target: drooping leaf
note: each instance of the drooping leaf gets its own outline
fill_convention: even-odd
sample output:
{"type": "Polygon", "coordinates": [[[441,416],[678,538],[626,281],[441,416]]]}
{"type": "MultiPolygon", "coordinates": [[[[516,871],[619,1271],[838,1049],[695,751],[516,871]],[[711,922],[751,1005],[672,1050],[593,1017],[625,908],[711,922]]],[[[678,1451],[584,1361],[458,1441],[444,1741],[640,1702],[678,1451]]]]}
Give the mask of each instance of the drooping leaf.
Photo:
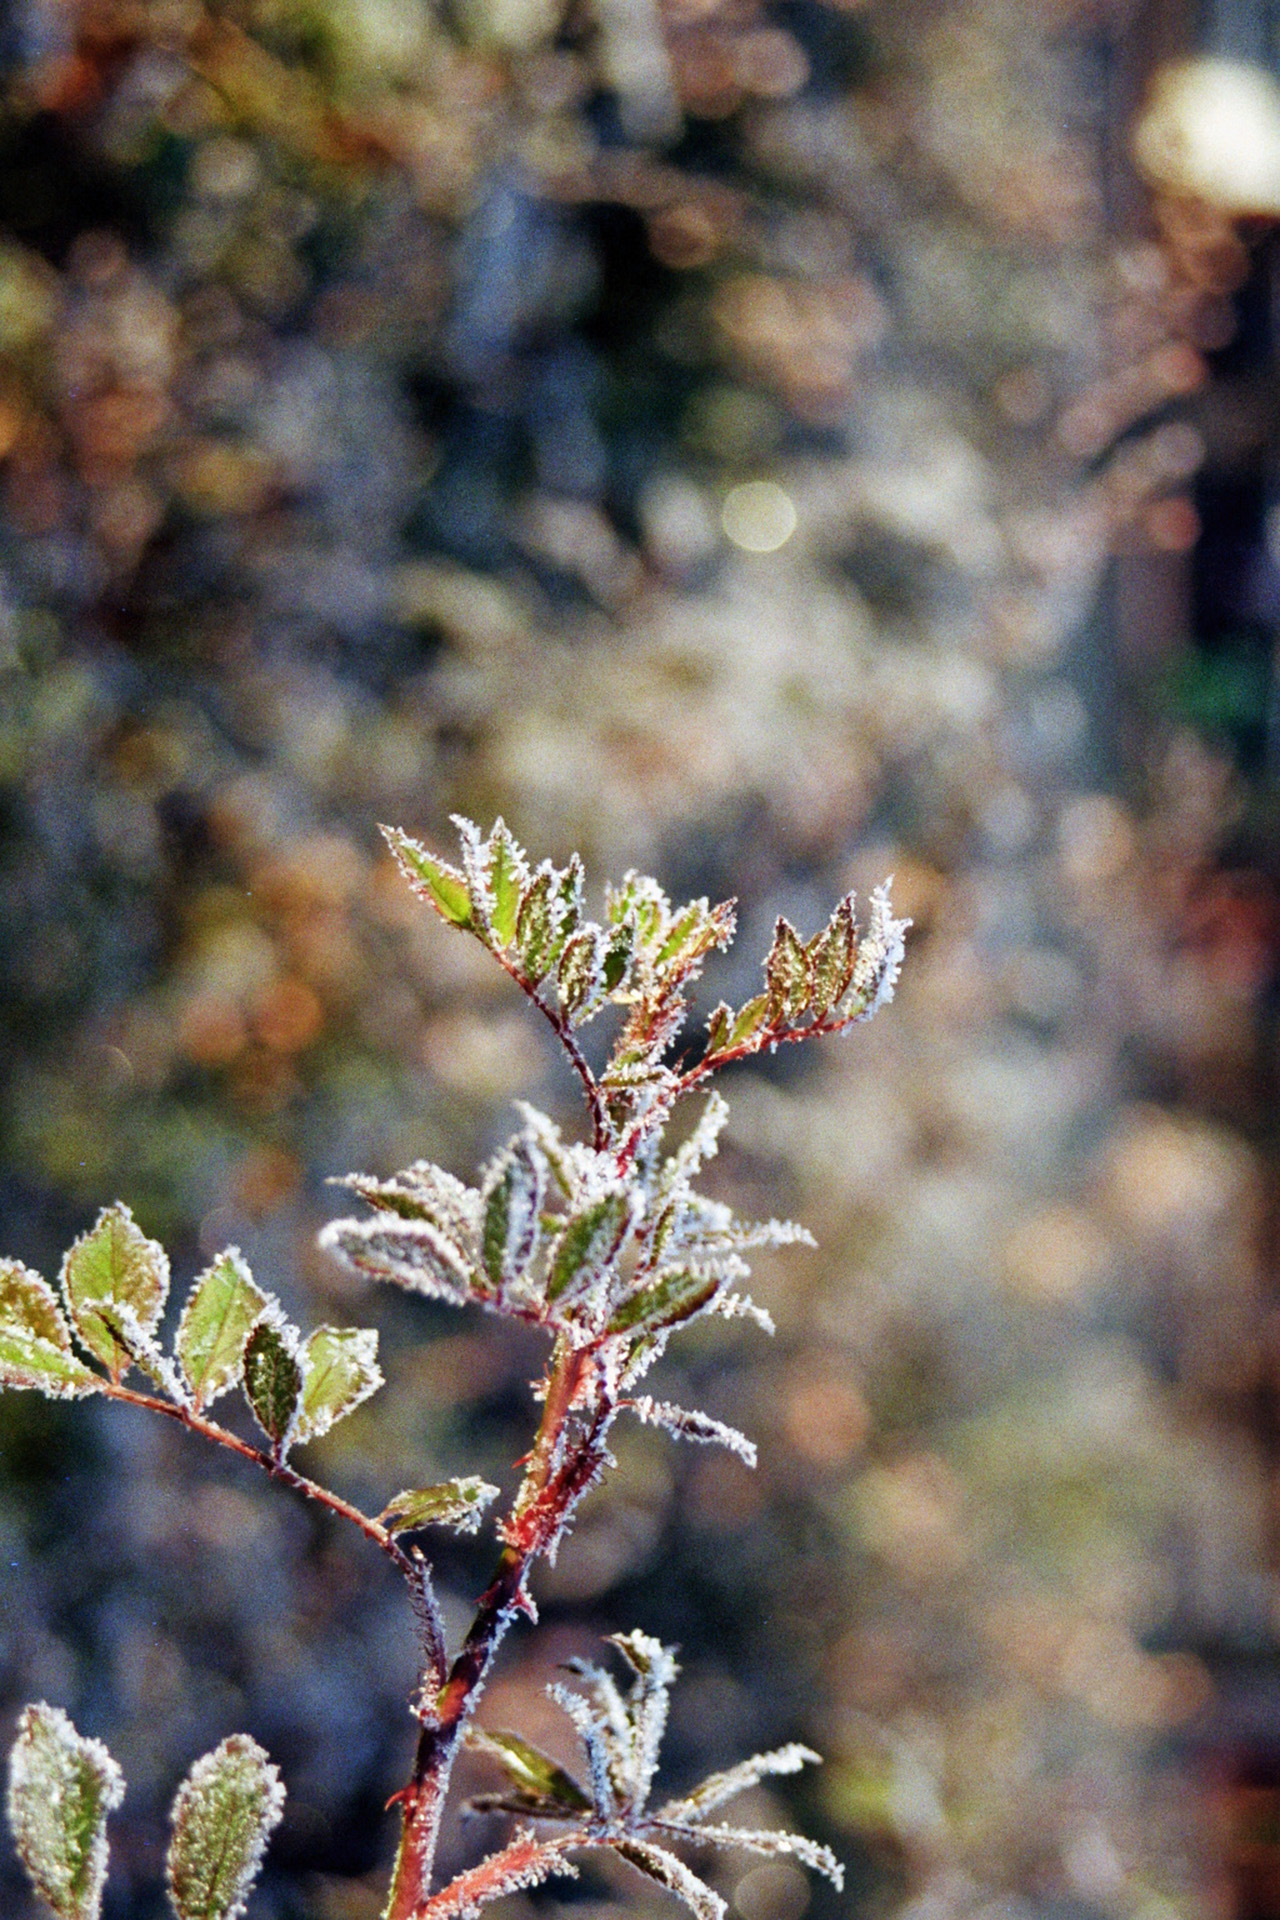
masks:
{"type": "Polygon", "coordinates": [[[285,1793],[277,1770],[257,1743],[245,1735],[233,1735],[195,1763],[179,1790],[172,1809],[173,1831],[166,1862],[166,1876],[170,1899],[178,1920],[239,1920],[259,1869],[269,1835],[282,1818],[285,1793]]]}
{"type": "Polygon", "coordinates": [[[699,1920],[722,1920],[728,1909],[724,1899],[696,1875],[673,1854],[649,1840],[629,1838],[609,1840],[612,1850],[679,1898],[699,1920]]]}
{"type": "Polygon", "coordinates": [[[681,1408],[670,1403],[654,1401],[649,1395],[641,1395],[628,1403],[642,1422],[662,1427],[674,1436],[702,1444],[720,1445],[735,1453],[748,1466],[754,1468],[757,1462],[757,1450],[754,1444],[737,1429],[700,1411],[681,1408]]]}
{"type": "Polygon", "coordinates": [[[428,902],[450,924],[467,930],[473,923],[473,909],[465,877],[460,871],[430,852],[418,841],[398,829],[384,825],[379,829],[414,891],[428,902]]]}
{"type": "Polygon", "coordinates": [[[700,1820],[729,1800],[754,1787],[767,1777],[794,1774],[807,1764],[821,1764],[821,1756],[801,1743],[790,1743],[784,1747],[756,1755],[730,1768],[707,1776],[689,1793],[669,1802],[657,1811],[655,1818],[665,1823],[692,1823],[700,1820]]]}
{"type": "Polygon", "coordinates": [[[107,1864],[106,1817],[122,1800],[125,1785],[119,1768],[101,1742],[80,1736],[65,1713],[43,1702],[25,1708],[18,1722],[18,1736],[10,1755],[8,1815],[16,1845],[35,1889],[59,1920],[98,1920],[107,1864]]]}
{"type": "Polygon", "coordinates": [[[592,1801],[569,1773],[554,1760],[517,1734],[474,1729],[467,1735],[470,1746],[495,1756],[524,1804],[520,1810],[572,1816],[591,1809],[592,1801]]]}
{"type": "Polygon", "coordinates": [[[15,1260],[0,1261],[0,1386],[39,1391],[52,1398],[74,1397],[98,1390],[102,1381],[72,1351],[69,1329],[52,1288],[36,1273],[15,1260]]]}
{"type": "Polygon", "coordinates": [[[615,1190],[604,1195],[569,1220],[561,1235],[553,1257],[547,1287],[548,1299],[555,1301],[588,1285],[616,1254],[630,1215],[630,1197],[624,1190],[615,1190]]]}
{"type": "Polygon", "coordinates": [[[387,1505],[379,1516],[380,1522],[393,1534],[408,1533],[430,1525],[447,1524],[462,1533],[476,1533],[485,1511],[498,1496],[499,1490],[475,1475],[398,1493],[387,1505]]]}
{"type": "Polygon", "coordinates": [[[293,1444],[301,1444],[325,1434],[336,1422],[348,1416],[383,1384],[383,1376],[376,1360],[378,1337],[375,1329],[338,1328],[322,1324],[309,1335],[298,1356],[302,1374],[302,1395],[294,1426],[293,1444]]]}
{"type": "Polygon", "coordinates": [[[303,1376],[297,1353],[297,1331],[271,1314],[260,1320],[245,1346],[242,1373],[244,1390],[253,1415],[277,1455],[282,1456],[294,1434],[294,1425],[300,1406],[303,1376]]]}
{"type": "Polygon", "coordinates": [[[722,1283],[718,1278],[685,1270],[664,1273],[624,1299],[611,1316],[607,1331],[617,1333],[641,1328],[652,1329],[672,1326],[693,1317],[711,1301],[722,1283]]]}
{"type": "Polygon", "coordinates": [[[388,1219],[386,1215],[370,1220],[341,1219],[328,1223],[319,1235],[319,1245],[336,1253],[352,1269],[371,1278],[389,1281],[413,1291],[457,1305],[465,1304],[469,1298],[487,1293],[467,1255],[452,1238],[428,1220],[388,1219]]]}
{"type": "Polygon", "coordinates": [[[484,1183],[484,1211],[481,1241],[483,1266],[497,1289],[507,1288],[526,1271],[538,1245],[540,1216],[546,1189],[546,1161],[528,1137],[517,1137],[494,1165],[484,1183]]]}
{"type": "Polygon", "coordinates": [[[796,1019],[808,1004],[810,997],[809,961],[798,933],[785,918],[780,916],[776,923],[773,941],[765,963],[768,1015],[772,1022],[796,1019]]]}
{"type": "Polygon", "coordinates": [[[175,1344],[177,1357],[198,1409],[208,1405],[235,1383],[241,1374],[245,1347],[253,1328],[268,1305],[268,1297],[253,1282],[248,1266],[237,1248],[227,1248],[195,1281],[182,1313],[175,1344]]]}
{"type": "Polygon", "coordinates": [[[163,1248],[140,1232],[128,1207],[118,1202],[102,1211],[95,1223],[65,1254],[60,1276],[63,1295],[75,1329],[89,1351],[117,1374],[132,1363],[132,1356],[118,1333],[120,1308],[128,1308],[134,1324],[147,1336],[155,1329],[168,1292],[169,1264],[163,1248]]]}
{"type": "Polygon", "coordinates": [[[767,1857],[797,1859],[812,1870],[823,1874],[839,1892],[844,1882],[843,1867],[829,1847],[790,1831],[774,1829],[747,1829],[731,1826],[709,1826],[701,1824],[685,1827],[675,1823],[670,1829],[674,1837],[696,1843],[700,1842],[738,1848],[767,1857]]]}

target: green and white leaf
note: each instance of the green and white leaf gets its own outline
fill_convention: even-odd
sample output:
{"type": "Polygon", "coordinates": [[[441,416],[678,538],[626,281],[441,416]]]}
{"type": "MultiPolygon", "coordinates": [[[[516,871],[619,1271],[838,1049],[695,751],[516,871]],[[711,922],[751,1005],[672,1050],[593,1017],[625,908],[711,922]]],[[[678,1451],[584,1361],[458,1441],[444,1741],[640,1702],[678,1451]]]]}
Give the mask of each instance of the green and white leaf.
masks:
{"type": "Polygon", "coordinates": [[[798,1018],[810,1002],[811,988],[808,956],[797,932],[784,917],[779,917],[776,923],[773,941],[765,963],[768,1017],[773,1024],[798,1018]]]}
{"type": "Polygon", "coordinates": [[[276,1458],[282,1458],[293,1440],[301,1403],[303,1376],[298,1354],[298,1332],[276,1312],[267,1311],[251,1333],[244,1352],[242,1378],[244,1391],[254,1418],[270,1442],[276,1458]]]}
{"type": "Polygon", "coordinates": [[[571,1217],[561,1232],[552,1256],[547,1285],[548,1299],[555,1301],[576,1296],[588,1290],[616,1258],[631,1221],[636,1198],[623,1187],[602,1195],[581,1212],[571,1217]]]}
{"type": "Polygon", "coordinates": [[[675,1837],[695,1843],[711,1843],[728,1847],[736,1847],[768,1857],[788,1857],[797,1859],[811,1870],[821,1873],[840,1891],[843,1886],[843,1867],[830,1848],[805,1836],[782,1830],[741,1829],[729,1826],[669,1825],[663,1821],[661,1829],[675,1837]]]}
{"type": "Polygon", "coordinates": [[[107,1865],[106,1818],[124,1797],[122,1772],[101,1742],[80,1736],[65,1713],[43,1702],[26,1707],[18,1720],[18,1736],[11,1751],[7,1811],[15,1842],[34,1889],[59,1920],[98,1920],[107,1865]]]}
{"type": "Polygon", "coordinates": [[[42,1277],[18,1261],[0,1260],[0,1387],[36,1390],[52,1398],[73,1398],[98,1390],[103,1382],[72,1350],[70,1332],[53,1290],[42,1277]]]}
{"type": "Polygon", "coordinates": [[[285,1795],[278,1771],[258,1744],[246,1735],[233,1735],[195,1763],[176,1796],[172,1812],[173,1833],[165,1864],[170,1901],[179,1920],[239,1920],[261,1864],[268,1838],[282,1817],[285,1795]]]}
{"type": "Polygon", "coordinates": [[[319,1236],[319,1245],[337,1254],[352,1270],[371,1278],[391,1282],[412,1291],[459,1306],[488,1293],[488,1285],[462,1248],[430,1220],[390,1219],[386,1215],[370,1220],[341,1219],[328,1223],[319,1236]]]}
{"type": "Polygon", "coordinates": [[[73,1244],[64,1258],[60,1277],[63,1296],[76,1332],[90,1352],[117,1374],[133,1363],[131,1355],[113,1327],[121,1325],[118,1309],[127,1308],[135,1325],[149,1335],[158,1323],[168,1293],[169,1263],[163,1248],[140,1231],[128,1207],[118,1202],[102,1211],[93,1226],[73,1244]]]}
{"type": "Polygon", "coordinates": [[[336,1422],[348,1416],[383,1384],[383,1375],[377,1363],[378,1334],[375,1329],[337,1328],[323,1324],[309,1335],[298,1356],[302,1373],[302,1394],[292,1436],[293,1444],[302,1444],[325,1434],[336,1422]]]}
{"type": "Polygon", "coordinates": [[[408,1533],[430,1525],[445,1524],[462,1533],[476,1533],[486,1510],[498,1496],[500,1490],[475,1475],[398,1493],[377,1518],[393,1534],[408,1533]]]}
{"type": "Polygon", "coordinates": [[[722,1920],[727,1911],[726,1901],[673,1854],[649,1840],[630,1836],[610,1839],[609,1846],[621,1857],[676,1896],[700,1920],[722,1920]]]}
{"type": "Polygon", "coordinates": [[[547,1164],[538,1148],[528,1137],[516,1138],[488,1171],[483,1186],[484,1209],[481,1243],[483,1265],[495,1287],[504,1291],[524,1276],[537,1249],[540,1234],[539,1219],[545,1199],[547,1164]]]}
{"type": "Polygon", "coordinates": [[[726,1770],[710,1774],[689,1793],[667,1803],[653,1817],[659,1822],[689,1825],[697,1822],[733,1798],[757,1785],[765,1778],[794,1774],[809,1764],[821,1764],[821,1757],[811,1749],[799,1743],[790,1743],[784,1747],[756,1755],[726,1770]]]}
{"type": "Polygon", "coordinates": [[[720,1445],[737,1455],[747,1466],[754,1468],[758,1462],[755,1444],[737,1429],[700,1411],[684,1409],[669,1403],[655,1401],[649,1395],[642,1395],[626,1403],[643,1423],[659,1426],[674,1436],[702,1444],[720,1445]]]}
{"type": "Polygon", "coordinates": [[[183,1310],[175,1343],[176,1355],[198,1410],[209,1405],[241,1377],[245,1347],[252,1331],[268,1306],[275,1303],[255,1285],[246,1262],[234,1246],[219,1254],[194,1283],[183,1310]]]}
{"type": "Polygon", "coordinates": [[[433,854],[421,843],[399,829],[383,825],[380,829],[402,872],[415,892],[424,899],[450,924],[466,929],[473,925],[473,908],[465,876],[457,869],[433,854]]]}

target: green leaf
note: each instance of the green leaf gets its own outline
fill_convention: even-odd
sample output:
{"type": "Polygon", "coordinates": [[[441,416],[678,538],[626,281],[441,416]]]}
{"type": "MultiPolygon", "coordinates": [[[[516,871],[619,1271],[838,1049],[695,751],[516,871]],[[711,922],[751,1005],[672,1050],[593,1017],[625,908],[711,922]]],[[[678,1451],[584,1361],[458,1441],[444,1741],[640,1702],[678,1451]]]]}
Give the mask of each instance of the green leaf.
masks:
{"type": "Polygon", "coordinates": [[[148,1336],[158,1322],[168,1292],[169,1264],[163,1248],[140,1232],[128,1207],[118,1203],[102,1211],[93,1227],[76,1241],[64,1258],[61,1273],[61,1288],[76,1331],[90,1352],[118,1374],[134,1362],[118,1331],[122,1318],[148,1336]]]}
{"type": "Polygon", "coordinates": [[[17,1847],[34,1888],[58,1920],[98,1920],[107,1864],[106,1817],[123,1799],[124,1785],[120,1769],[101,1742],[81,1737],[63,1711],[40,1703],[26,1707],[18,1720],[18,1736],[10,1755],[8,1815],[17,1847]]]}
{"type": "Polygon", "coordinates": [[[74,1397],[98,1390],[102,1381],[72,1351],[69,1329],[52,1288],[41,1276],[14,1260],[0,1261],[0,1386],[40,1391],[52,1398],[74,1397]]]}
{"type": "Polygon", "coordinates": [[[234,1384],[241,1374],[245,1348],[250,1335],[268,1305],[268,1297],[254,1284],[247,1264],[237,1248],[228,1248],[196,1279],[185,1305],[175,1341],[176,1354],[198,1409],[208,1405],[234,1384]]]}
{"type": "Polygon", "coordinates": [[[616,1254],[630,1212],[629,1197],[624,1190],[607,1194],[570,1219],[563,1231],[553,1257],[547,1290],[548,1298],[554,1301],[599,1273],[616,1254]]]}
{"type": "Polygon", "coordinates": [[[853,894],[848,894],[839,902],[828,925],[809,945],[814,1004],[820,1013],[826,1014],[839,1002],[851,981],[857,946],[857,934],[853,894]]]}
{"type": "Polygon", "coordinates": [[[495,1756],[523,1800],[539,1803],[539,1810],[546,1812],[561,1811],[568,1815],[589,1811],[592,1804],[590,1798],[568,1772],[553,1759],[517,1734],[473,1729],[468,1733],[468,1745],[495,1756]]]}
{"type": "Polygon", "coordinates": [[[392,1534],[409,1533],[430,1525],[442,1524],[449,1525],[464,1533],[474,1533],[478,1528],[484,1512],[500,1491],[475,1475],[425,1487],[402,1491],[393,1498],[379,1516],[381,1522],[392,1534]]]}
{"type": "Polygon", "coordinates": [[[517,915],[515,937],[522,964],[529,979],[535,983],[543,978],[553,964],[558,948],[556,940],[557,918],[552,906],[552,894],[555,878],[550,868],[544,866],[537,873],[521,899],[517,915]]]}
{"type": "Polygon", "coordinates": [[[244,1353],[242,1375],[245,1393],[253,1415],[270,1442],[277,1457],[282,1457],[292,1436],[301,1396],[303,1377],[296,1351],[296,1330],[272,1316],[262,1318],[249,1337],[244,1353]]]}
{"type": "Polygon", "coordinates": [[[606,993],[613,993],[620,987],[629,970],[634,952],[635,936],[634,924],[627,920],[612,930],[603,963],[602,976],[606,993]]]}
{"type": "Polygon", "coordinates": [[[495,823],[487,845],[487,876],[492,900],[491,923],[495,938],[503,948],[509,947],[514,939],[522,885],[527,878],[527,869],[519,849],[500,817],[495,823]]]}
{"type": "Polygon", "coordinates": [[[734,1015],[727,1003],[720,1001],[713,1010],[708,1020],[705,1054],[709,1056],[724,1049],[728,1043],[734,1015]]]}
{"type": "Polygon", "coordinates": [[[383,826],[380,830],[413,890],[451,924],[467,930],[473,926],[473,910],[465,878],[460,871],[431,853],[418,841],[398,829],[383,826]]]}
{"type": "Polygon", "coordinates": [[[808,956],[796,931],[786,919],[780,916],[776,923],[773,942],[765,963],[768,1012],[771,1021],[792,1020],[799,1016],[809,1003],[811,995],[808,956]]]}
{"type": "Polygon", "coordinates": [[[170,1901],[179,1920],[235,1920],[244,1913],[247,1897],[260,1866],[269,1834],[281,1820],[285,1795],[277,1770],[263,1750],[247,1735],[233,1735],[195,1763],[179,1789],[172,1810],[173,1833],[165,1865],[170,1901]]]}
{"type": "Polygon", "coordinates": [[[482,1259],[486,1272],[499,1290],[509,1285],[526,1271],[538,1244],[539,1222],[546,1186],[546,1163],[528,1140],[518,1137],[506,1151],[488,1177],[481,1238],[482,1259]]]}
{"type": "Polygon", "coordinates": [[[294,1445],[318,1438],[353,1411],[383,1384],[383,1376],[376,1360],[378,1337],[376,1329],[340,1329],[325,1325],[313,1330],[299,1353],[302,1375],[302,1395],[292,1437],[294,1445]]]}
{"type": "Polygon", "coordinates": [[[601,931],[593,926],[583,928],[569,938],[564,947],[557,972],[557,990],[562,1007],[571,1018],[580,1017],[591,1009],[593,1002],[598,1005],[604,982],[600,955],[601,931]]]}
{"type": "Polygon", "coordinates": [[[738,1046],[755,1035],[764,1026],[769,1010],[767,995],[761,993],[746,1002],[734,1018],[728,1041],[730,1047],[738,1046]]]}
{"type": "Polygon", "coordinates": [[[607,1332],[616,1333],[639,1328],[653,1329],[675,1325],[692,1317],[710,1302],[721,1284],[719,1280],[692,1272],[682,1270],[665,1274],[622,1301],[609,1323],[607,1332]]]}

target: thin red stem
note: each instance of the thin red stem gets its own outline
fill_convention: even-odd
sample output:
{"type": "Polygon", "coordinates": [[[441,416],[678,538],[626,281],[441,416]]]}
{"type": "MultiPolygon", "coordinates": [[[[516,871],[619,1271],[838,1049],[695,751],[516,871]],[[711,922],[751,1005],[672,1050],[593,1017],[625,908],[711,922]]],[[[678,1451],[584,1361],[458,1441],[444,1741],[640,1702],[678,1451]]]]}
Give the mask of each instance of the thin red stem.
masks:
{"type": "Polygon", "coordinates": [[[591,1115],[594,1148],[602,1152],[609,1143],[609,1122],[604,1100],[594,1075],[574,1036],[570,1023],[563,1013],[549,1004],[543,997],[539,989],[503,951],[493,946],[487,949],[549,1023],[556,1034],[581,1082],[591,1115]]]}
{"type": "Polygon", "coordinates": [[[161,1414],[251,1462],[296,1491],[353,1524],[391,1559],[403,1575],[411,1581],[416,1577],[412,1562],[385,1527],[349,1502],[299,1472],[192,1409],[148,1393],[138,1391],[113,1381],[102,1381],[102,1392],[115,1400],[161,1414]]]}

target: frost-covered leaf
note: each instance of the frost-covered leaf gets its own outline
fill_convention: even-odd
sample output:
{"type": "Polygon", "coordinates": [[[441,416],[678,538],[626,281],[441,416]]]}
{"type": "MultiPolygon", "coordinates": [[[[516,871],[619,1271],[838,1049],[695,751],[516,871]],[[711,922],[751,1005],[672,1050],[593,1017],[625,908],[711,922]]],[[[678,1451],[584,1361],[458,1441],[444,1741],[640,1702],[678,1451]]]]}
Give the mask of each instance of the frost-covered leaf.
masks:
{"type": "Polygon", "coordinates": [[[769,1010],[767,994],[760,994],[747,1001],[738,1011],[733,1021],[728,1038],[728,1046],[737,1047],[752,1038],[765,1026],[769,1010]]]}
{"type": "Polygon", "coordinates": [[[722,1920],[728,1908],[723,1898],[696,1875],[672,1853],[649,1840],[628,1837],[610,1839],[609,1843],[613,1851],[679,1898],[699,1920],[722,1920]]]}
{"type": "Polygon", "coordinates": [[[18,1722],[18,1736],[10,1755],[8,1815],[17,1848],[36,1891],[59,1920],[98,1920],[107,1863],[106,1817],[122,1800],[125,1785],[119,1768],[101,1742],[80,1736],[65,1713],[43,1702],[25,1708],[18,1722]]]}
{"type": "Polygon", "coordinates": [[[553,1301],[582,1292],[616,1255],[631,1217],[632,1199],[628,1192],[620,1188],[603,1195],[581,1212],[571,1217],[561,1234],[552,1257],[547,1286],[548,1298],[553,1301]]]}
{"type": "Polygon", "coordinates": [[[490,902],[490,923],[498,944],[508,948],[514,938],[521,891],[528,878],[528,868],[522,853],[500,817],[495,822],[485,849],[485,864],[490,902]]]}
{"type": "Polygon", "coordinates": [[[486,1905],[511,1893],[534,1888],[553,1876],[577,1878],[577,1868],[565,1856],[565,1848],[575,1843],[574,1835],[540,1839],[530,1832],[518,1832],[504,1849],[461,1873],[423,1903],[420,1911],[424,1920],[474,1920],[486,1905]]]}
{"type": "Polygon", "coordinates": [[[367,1277],[389,1281],[413,1291],[457,1305],[488,1289],[477,1284],[477,1273],[461,1247],[430,1221],[383,1218],[364,1221],[346,1219],[329,1222],[319,1235],[319,1245],[338,1254],[348,1266],[367,1277]]]}
{"type": "Polygon", "coordinates": [[[560,913],[555,899],[556,873],[545,862],[538,870],[522,897],[517,913],[515,940],[522,967],[529,980],[536,984],[550,971],[560,951],[560,913]]]}
{"type": "MultiPolygon", "coordinates": [[[[569,1773],[554,1760],[517,1734],[473,1729],[468,1736],[469,1744],[497,1759],[517,1793],[519,1804],[506,1809],[565,1817],[591,1810],[591,1800],[569,1773]]],[[[493,1796],[483,1796],[486,1805],[492,1802],[493,1796]]]]}
{"type": "Polygon", "coordinates": [[[768,1017],[772,1023],[794,1020],[803,1012],[810,1000],[809,962],[804,946],[794,928],[784,917],[779,917],[776,923],[773,941],[765,963],[767,986],[768,1017]]]}
{"type": "Polygon", "coordinates": [[[800,1743],[790,1743],[784,1747],[754,1756],[729,1769],[709,1775],[689,1793],[664,1805],[654,1816],[657,1821],[680,1824],[695,1823],[733,1798],[757,1785],[763,1778],[794,1774],[808,1764],[820,1764],[820,1755],[800,1743]]]}
{"type": "Polygon", "coordinates": [[[605,991],[603,970],[604,936],[600,927],[589,925],[581,928],[566,941],[557,970],[557,993],[564,1010],[574,1022],[587,1019],[602,1003],[605,991]]]}
{"type": "Polygon", "coordinates": [[[324,1324],[309,1335],[298,1356],[302,1373],[302,1393],[293,1435],[295,1445],[320,1437],[338,1421],[348,1416],[384,1383],[376,1358],[378,1339],[376,1329],[335,1328],[324,1324]]]}
{"type": "Polygon", "coordinates": [[[838,904],[827,927],[820,932],[810,944],[808,949],[813,985],[814,1004],[820,1013],[825,1014],[837,1005],[847,989],[852,977],[857,944],[857,933],[854,915],[854,896],[848,893],[838,904]]]}
{"type": "Polygon", "coordinates": [[[540,1217],[546,1189],[546,1162],[536,1146],[526,1137],[515,1139],[487,1174],[483,1188],[484,1208],[481,1244],[484,1268],[497,1288],[504,1289],[520,1278],[527,1269],[538,1244],[540,1217]]]}
{"type": "Polygon", "coordinates": [[[259,1870],[269,1835],[282,1818],[285,1795],[277,1770],[265,1753],[248,1735],[233,1735],[195,1763],[175,1798],[172,1814],[173,1832],[166,1863],[167,1888],[178,1920],[235,1920],[244,1913],[247,1897],[259,1870]]]}
{"type": "Polygon", "coordinates": [[[888,881],[873,890],[870,901],[868,928],[858,945],[852,976],[852,1000],[859,1018],[868,1018],[882,1005],[892,1000],[905,953],[905,934],[911,924],[910,920],[893,917],[888,881]]]}
{"type": "Polygon", "coordinates": [[[455,868],[430,852],[418,841],[396,828],[382,826],[380,830],[413,890],[430,904],[450,924],[466,929],[473,924],[473,910],[465,876],[455,868]]]}
{"type": "Polygon", "coordinates": [[[133,1357],[119,1336],[120,1308],[128,1309],[136,1326],[149,1336],[159,1320],[168,1291],[169,1263],[163,1248],[140,1231],[128,1207],[117,1203],[103,1210],[95,1223],[68,1251],[62,1264],[61,1287],[76,1332],[92,1354],[118,1374],[132,1364],[133,1357]]]}
{"type": "Polygon", "coordinates": [[[0,1386],[19,1389],[34,1389],[54,1398],[74,1397],[98,1390],[102,1381],[72,1351],[69,1330],[53,1290],[37,1273],[14,1260],[0,1261],[0,1386]]]}
{"type": "Polygon", "coordinates": [[[630,1737],[626,1768],[627,1801],[637,1811],[644,1807],[658,1762],[660,1745],[667,1723],[670,1690],[680,1671],[671,1650],[656,1639],[637,1630],[610,1636],[611,1641],[622,1653],[634,1675],[625,1705],[630,1737]]]}
{"type": "Polygon", "coordinates": [[[293,1437],[301,1399],[303,1376],[297,1353],[297,1331],[275,1315],[268,1315],[259,1321],[245,1347],[242,1374],[244,1390],[253,1415],[277,1455],[283,1455],[293,1437]]]}
{"type": "Polygon", "coordinates": [[[754,1468],[757,1461],[756,1446],[738,1430],[700,1411],[683,1409],[668,1403],[654,1401],[649,1395],[642,1395],[627,1403],[644,1423],[660,1426],[674,1436],[700,1443],[720,1445],[735,1453],[748,1466],[754,1468]]]}
{"type": "Polygon", "coordinates": [[[694,1317],[712,1302],[721,1285],[721,1279],[692,1271],[678,1270],[666,1273],[627,1296],[614,1311],[607,1328],[609,1333],[670,1327],[694,1317]]]}
{"type": "Polygon", "coordinates": [[[476,1533],[485,1510],[498,1496],[499,1489],[473,1475],[398,1493],[387,1505],[378,1518],[391,1534],[407,1533],[430,1525],[446,1524],[463,1533],[476,1533]]]}
{"type": "Polygon", "coordinates": [[[228,1248],[197,1278],[185,1304],[175,1342],[175,1352],[198,1409],[210,1404],[240,1378],[245,1346],[253,1329],[270,1300],[256,1285],[238,1248],[228,1248]]]}
{"type": "Polygon", "coordinates": [[[670,1826],[664,1821],[661,1829],[681,1839],[742,1849],[769,1857],[795,1858],[812,1870],[821,1873],[839,1890],[843,1888],[843,1868],[831,1849],[802,1835],[782,1830],[764,1830],[744,1829],[728,1826],[670,1826]]]}

